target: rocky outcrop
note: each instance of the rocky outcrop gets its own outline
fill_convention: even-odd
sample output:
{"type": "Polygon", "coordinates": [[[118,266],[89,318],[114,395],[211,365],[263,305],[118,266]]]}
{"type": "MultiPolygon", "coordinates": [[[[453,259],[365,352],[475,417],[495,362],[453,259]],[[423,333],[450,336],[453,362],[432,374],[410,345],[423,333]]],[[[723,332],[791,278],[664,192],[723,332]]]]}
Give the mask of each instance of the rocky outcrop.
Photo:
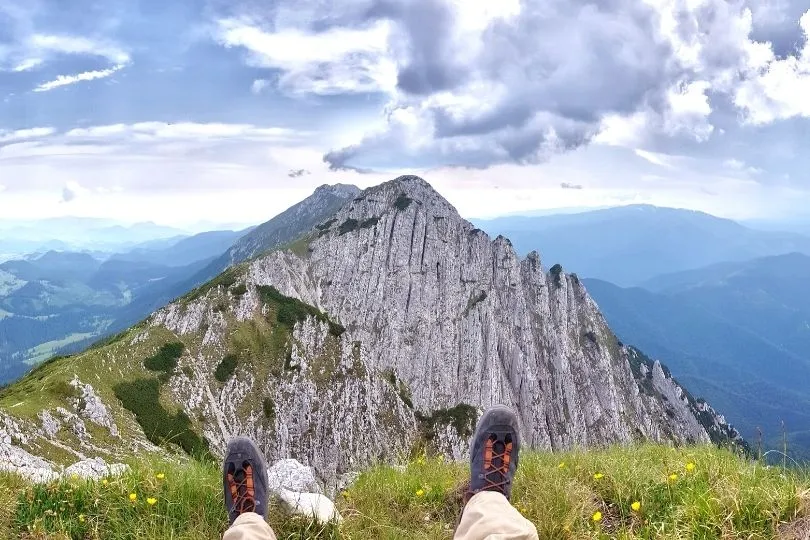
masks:
{"type": "Polygon", "coordinates": [[[124,464],[107,464],[102,458],[95,458],[80,461],[66,468],[62,473],[62,477],[67,478],[76,478],[96,480],[104,477],[115,476],[119,476],[129,470],[129,466],[124,464]]]}
{"type": "MultiPolygon", "coordinates": [[[[502,402],[517,409],[528,445],[554,449],[628,442],[638,439],[681,442],[709,441],[709,435],[689,410],[679,407],[665,409],[660,396],[642,394],[626,354],[578,279],[557,267],[547,272],[536,252],[521,260],[506,237],[491,238],[462,219],[452,206],[419,177],[402,177],[363,192],[317,230],[304,257],[288,252],[274,252],[251,263],[247,280],[250,285],[271,285],[329,313],[347,328],[348,340],[362,343],[369,366],[376,372],[392,371],[408,390],[408,400],[423,416],[464,403],[480,407],[502,402]]],[[[656,383],[660,389],[666,386],[659,376],[656,383]]]]}

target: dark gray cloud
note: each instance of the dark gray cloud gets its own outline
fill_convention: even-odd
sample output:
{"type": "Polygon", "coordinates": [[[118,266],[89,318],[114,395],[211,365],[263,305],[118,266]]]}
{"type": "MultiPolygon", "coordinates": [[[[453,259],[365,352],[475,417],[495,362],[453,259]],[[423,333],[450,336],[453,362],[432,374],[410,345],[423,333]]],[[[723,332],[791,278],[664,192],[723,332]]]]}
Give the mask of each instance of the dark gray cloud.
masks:
{"type": "Polygon", "coordinates": [[[537,163],[555,153],[588,145],[602,128],[605,118],[646,114],[647,138],[663,133],[670,148],[703,142],[726,129],[714,131],[714,122],[732,121],[736,130],[743,117],[733,95],[739,78],[756,76],[748,46],[747,9],[754,11],[753,36],[771,36],[783,43],[773,45],[777,56],[781,50],[795,53],[796,44],[804,43],[797,17],[809,7],[804,0],[707,0],[699,5],[641,2],[637,0],[606,0],[596,3],[579,0],[523,0],[519,15],[493,19],[478,36],[467,34],[456,13],[440,0],[420,0],[409,5],[400,0],[371,0],[365,15],[368,19],[389,18],[397,24],[394,44],[398,54],[398,93],[390,104],[387,131],[370,134],[351,147],[331,151],[323,158],[336,169],[389,161],[389,146],[400,148],[402,157],[419,156],[433,165],[462,164],[480,168],[501,162],[537,163]],[[729,115],[723,108],[727,102],[735,103],[729,115]]]}
{"type": "Polygon", "coordinates": [[[301,177],[305,175],[309,175],[310,173],[311,172],[305,169],[293,169],[288,172],[288,177],[293,178],[297,178],[301,177]]]}

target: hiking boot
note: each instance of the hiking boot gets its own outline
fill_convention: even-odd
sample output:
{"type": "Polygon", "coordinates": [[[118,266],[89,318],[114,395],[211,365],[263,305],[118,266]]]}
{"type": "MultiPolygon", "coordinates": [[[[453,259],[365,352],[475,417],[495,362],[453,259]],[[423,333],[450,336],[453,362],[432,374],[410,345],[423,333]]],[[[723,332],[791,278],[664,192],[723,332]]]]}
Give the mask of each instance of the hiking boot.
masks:
{"type": "Polygon", "coordinates": [[[488,409],[480,419],[471,443],[471,477],[470,486],[465,499],[465,503],[474,495],[483,491],[499,492],[509,499],[511,495],[513,479],[518,465],[519,447],[519,430],[517,417],[511,408],[503,405],[497,405],[488,409]]]}
{"type": "Polygon", "coordinates": [[[235,437],[229,442],[223,467],[223,480],[226,508],[229,514],[230,526],[242,514],[248,512],[254,512],[266,518],[268,501],[267,492],[267,465],[263,455],[251,439],[244,437],[235,437]]]}

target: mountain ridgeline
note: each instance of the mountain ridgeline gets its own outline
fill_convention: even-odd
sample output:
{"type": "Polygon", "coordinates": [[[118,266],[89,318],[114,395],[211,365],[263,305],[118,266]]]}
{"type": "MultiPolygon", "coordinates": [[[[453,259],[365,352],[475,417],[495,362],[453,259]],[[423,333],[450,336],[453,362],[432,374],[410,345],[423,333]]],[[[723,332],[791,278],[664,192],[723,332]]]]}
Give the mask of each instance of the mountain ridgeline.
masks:
{"type": "MultiPolygon", "coordinates": [[[[11,441],[0,452],[24,458],[32,453],[51,466],[80,456],[114,458],[124,453],[182,448],[191,454],[222,453],[227,439],[236,433],[252,436],[270,459],[293,457],[309,464],[334,488],[345,473],[425,447],[459,459],[464,456],[479,410],[498,402],[516,408],[528,446],[559,449],[649,440],[674,443],[744,444],[736,431],[706,403],[695,398],[674,380],[665,367],[618,341],[577,277],[544,267],[537,252],[521,260],[508,239],[491,237],[461,218],[455,209],[422,179],[408,175],[357,193],[284,247],[232,267],[109,342],[77,356],[50,361],[0,394],[0,441],[11,441]]],[[[235,250],[236,261],[256,252],[235,250]]]]}

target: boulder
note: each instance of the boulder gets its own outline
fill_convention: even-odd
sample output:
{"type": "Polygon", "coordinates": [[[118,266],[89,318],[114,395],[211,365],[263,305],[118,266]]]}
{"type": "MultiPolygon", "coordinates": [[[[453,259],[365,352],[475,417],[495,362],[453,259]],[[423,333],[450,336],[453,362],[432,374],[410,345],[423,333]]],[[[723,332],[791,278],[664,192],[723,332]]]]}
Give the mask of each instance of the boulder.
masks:
{"type": "Polygon", "coordinates": [[[316,478],[313,468],[304,465],[294,459],[284,459],[274,463],[268,470],[268,490],[270,493],[277,494],[283,489],[299,493],[323,493],[323,489],[316,478]]]}
{"type": "Polygon", "coordinates": [[[84,479],[88,479],[97,480],[109,476],[118,476],[129,470],[129,466],[124,464],[107,464],[102,458],[95,458],[80,461],[66,468],[61,476],[64,478],[71,478],[75,476],[84,479]]]}
{"type": "Polygon", "coordinates": [[[335,506],[332,500],[320,493],[307,493],[295,492],[282,488],[276,493],[281,503],[284,510],[292,514],[310,518],[321,523],[337,522],[338,523],[342,521],[342,517],[335,506]]]}

